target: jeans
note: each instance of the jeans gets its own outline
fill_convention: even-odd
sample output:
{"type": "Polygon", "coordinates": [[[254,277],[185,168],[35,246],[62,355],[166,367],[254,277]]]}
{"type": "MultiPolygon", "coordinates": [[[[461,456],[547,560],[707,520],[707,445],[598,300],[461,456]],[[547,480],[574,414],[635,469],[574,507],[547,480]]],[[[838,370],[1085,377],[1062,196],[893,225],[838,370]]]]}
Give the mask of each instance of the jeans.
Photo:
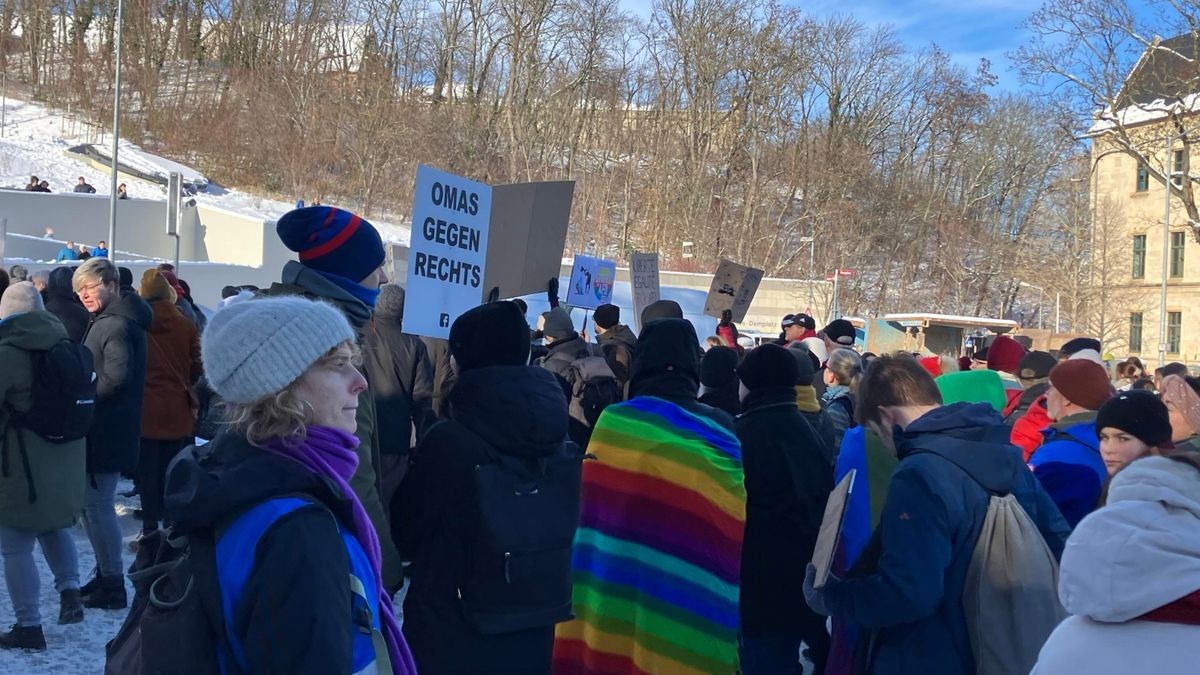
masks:
{"type": "Polygon", "coordinates": [[[742,671],[743,675],[801,675],[805,672],[800,660],[801,643],[807,644],[814,662],[814,675],[824,675],[830,645],[828,634],[815,631],[807,640],[801,633],[792,634],[784,632],[758,635],[751,637],[741,636],[739,650],[742,671]]]}
{"type": "Polygon", "coordinates": [[[39,609],[40,579],[33,557],[34,540],[38,541],[53,573],[56,592],[80,588],[77,551],[70,527],[38,535],[28,531],[0,526],[0,552],[3,556],[5,580],[13,605],[17,625],[24,627],[41,626],[41,618],[39,609]]]}
{"type": "Polygon", "coordinates": [[[122,535],[115,511],[115,494],[119,477],[119,473],[89,474],[86,495],[83,523],[94,552],[99,573],[103,577],[122,577],[124,571],[122,559],[122,535]]]}

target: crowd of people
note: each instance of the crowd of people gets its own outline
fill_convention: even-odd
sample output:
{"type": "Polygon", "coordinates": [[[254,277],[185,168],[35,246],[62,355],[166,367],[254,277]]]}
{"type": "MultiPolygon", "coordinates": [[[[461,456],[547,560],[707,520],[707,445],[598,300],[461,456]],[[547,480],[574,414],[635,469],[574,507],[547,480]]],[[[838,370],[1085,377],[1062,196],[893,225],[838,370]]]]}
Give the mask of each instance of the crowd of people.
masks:
{"type": "Polygon", "coordinates": [[[130,610],[109,648],[110,665],[135,653],[143,672],[196,672],[208,658],[224,672],[349,673],[958,673],[1191,671],[1190,639],[1200,627],[1200,381],[1173,363],[1148,376],[1140,362],[1125,361],[1110,375],[1097,340],[1073,339],[1051,354],[1002,335],[971,357],[856,352],[854,326],[839,318],[820,329],[807,313],[784,316],[778,342],[747,346],[727,315],[704,345],[677,303],[663,299],[643,310],[637,335],[614,304],[595,309],[592,336],[576,327],[552,280],[546,288],[551,310],[531,318],[522,299],[484,303],[454,319],[446,341],[404,333],[405,290],[385,278],[383,242],[368,221],[336,207],[312,206],[289,211],[276,224],[281,241],[297,255],[271,287],[228,286],[211,316],[199,308],[170,264],[147,270],[138,282],[103,256],[37,276],[14,268],[0,290],[0,386],[4,471],[0,479],[0,546],[17,625],[0,636],[2,648],[45,649],[34,548],[40,543],[61,598],[59,623],[81,622],[87,610],[130,610]],[[829,497],[843,480],[853,481],[829,572],[813,564],[829,497]],[[143,529],[130,564],[113,507],[121,474],[133,476],[143,529]],[[171,581],[163,555],[186,544],[187,593],[162,602],[171,581]],[[81,519],[98,563],[82,585],[71,526],[81,519]],[[78,372],[95,373],[94,396],[55,397],[78,372]],[[40,421],[68,398],[78,406],[57,412],[63,428],[50,430],[40,421]],[[205,630],[170,616],[197,607],[205,630]],[[125,575],[137,589],[131,608],[125,575]]]}
{"type": "MultiPolygon", "coordinates": [[[[40,179],[36,175],[32,175],[29,182],[24,187],[25,191],[33,192],[50,193],[53,191],[48,180],[40,179]]],[[[79,176],[71,191],[75,193],[90,194],[97,194],[96,188],[88,182],[83,176],[79,176]]],[[[127,188],[126,183],[121,183],[118,187],[118,199],[128,199],[127,188]]]]}

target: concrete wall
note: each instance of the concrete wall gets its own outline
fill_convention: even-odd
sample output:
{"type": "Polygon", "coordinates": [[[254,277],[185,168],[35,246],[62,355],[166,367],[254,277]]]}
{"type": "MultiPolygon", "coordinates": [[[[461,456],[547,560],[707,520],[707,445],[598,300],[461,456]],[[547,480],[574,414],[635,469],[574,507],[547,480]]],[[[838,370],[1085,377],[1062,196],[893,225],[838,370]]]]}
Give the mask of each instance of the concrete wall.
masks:
{"type": "MultiPolygon", "coordinates": [[[[182,208],[180,223],[180,276],[187,280],[198,303],[212,307],[220,300],[220,289],[227,285],[253,284],[262,287],[278,280],[284,263],[296,257],[277,239],[274,222],[246,216],[216,207],[201,205],[182,208]]],[[[66,193],[30,193],[22,191],[0,190],[0,219],[6,219],[4,267],[20,262],[32,271],[56,266],[51,262],[66,240],[91,246],[108,237],[109,200],[107,196],[66,193]],[[56,231],[52,241],[41,238],[47,225],[56,231]]],[[[137,281],[144,269],[175,258],[175,240],[165,234],[166,201],[129,199],[118,201],[117,259],[119,264],[131,268],[137,281]]]]}

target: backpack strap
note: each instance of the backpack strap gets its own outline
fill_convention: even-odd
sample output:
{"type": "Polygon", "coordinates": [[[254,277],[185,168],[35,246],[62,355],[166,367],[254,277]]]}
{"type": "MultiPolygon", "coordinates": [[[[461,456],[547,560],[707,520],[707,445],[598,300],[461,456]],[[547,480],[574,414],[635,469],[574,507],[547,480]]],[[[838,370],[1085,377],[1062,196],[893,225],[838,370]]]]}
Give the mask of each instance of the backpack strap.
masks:
{"type": "Polygon", "coordinates": [[[246,672],[247,666],[244,646],[238,639],[233,628],[235,611],[256,562],[256,551],[258,544],[267,531],[281,519],[298,510],[312,507],[327,510],[324,505],[309,498],[297,496],[287,496],[267,500],[241,513],[218,529],[216,548],[217,570],[225,628],[225,637],[240,672],[246,672]]]}

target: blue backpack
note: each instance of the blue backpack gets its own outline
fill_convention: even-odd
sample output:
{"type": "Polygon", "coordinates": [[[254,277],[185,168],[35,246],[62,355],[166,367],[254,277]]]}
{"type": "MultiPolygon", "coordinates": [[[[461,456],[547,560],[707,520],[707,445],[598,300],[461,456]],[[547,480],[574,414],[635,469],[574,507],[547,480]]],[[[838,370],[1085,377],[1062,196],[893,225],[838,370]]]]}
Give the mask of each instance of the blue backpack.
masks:
{"type": "MultiPolygon", "coordinates": [[[[197,675],[231,675],[249,672],[243,645],[233,631],[232,620],[243,590],[253,570],[257,545],[274,524],[299,509],[320,508],[336,519],[321,503],[302,495],[268,499],[236,515],[214,529],[193,530],[182,534],[163,529],[141,539],[134,572],[128,574],[136,589],[133,604],[119,632],[106,647],[105,675],[169,675],[185,672],[197,675]]],[[[371,562],[355,538],[338,524],[350,563],[347,582],[352,592],[352,614],[346,620],[353,637],[353,657],[351,673],[372,672],[389,675],[392,671],[378,611],[378,590],[371,562]]]]}

